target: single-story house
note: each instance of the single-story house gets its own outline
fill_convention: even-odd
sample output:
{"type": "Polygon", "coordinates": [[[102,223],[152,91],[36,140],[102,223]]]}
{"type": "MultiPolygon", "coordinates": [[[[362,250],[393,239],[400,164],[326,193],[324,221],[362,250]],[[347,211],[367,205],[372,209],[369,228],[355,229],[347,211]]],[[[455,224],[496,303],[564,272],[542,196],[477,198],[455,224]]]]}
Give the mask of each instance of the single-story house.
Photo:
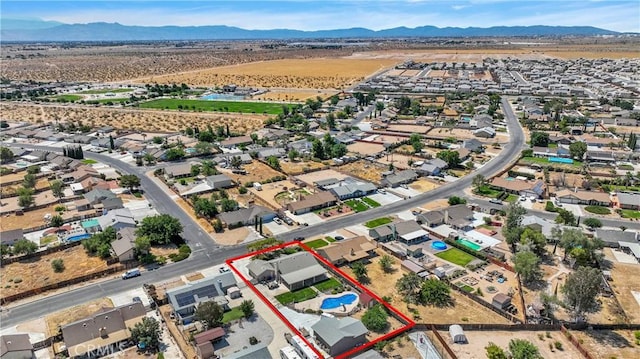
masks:
{"type": "Polygon", "coordinates": [[[314,185],[319,188],[324,190],[325,189],[330,186],[336,184],[340,182],[341,181],[335,178],[327,178],[325,179],[319,180],[314,182],[314,185]]]}
{"type": "Polygon", "coordinates": [[[233,187],[233,181],[228,175],[224,174],[217,174],[219,175],[214,175],[206,177],[205,181],[212,189],[216,189],[233,187]]]}
{"type": "Polygon", "coordinates": [[[78,212],[89,210],[93,208],[91,204],[88,200],[83,198],[84,199],[81,199],[74,201],[74,204],[78,212]]]}
{"type": "Polygon", "coordinates": [[[490,184],[492,187],[500,189],[505,191],[509,193],[517,194],[528,197],[533,196],[537,198],[542,197],[545,191],[546,187],[543,181],[539,180],[535,181],[528,181],[517,179],[507,179],[500,177],[496,177],[492,179],[490,184]]]}
{"type": "Polygon", "coordinates": [[[257,281],[276,280],[283,284],[291,291],[303,288],[310,286],[327,278],[327,270],[321,266],[313,255],[314,254],[305,251],[279,257],[269,261],[265,261],[257,259],[253,260],[247,267],[251,276],[257,281]]]}
{"type": "Polygon", "coordinates": [[[447,168],[447,163],[439,158],[434,158],[434,159],[424,162],[421,166],[416,169],[417,173],[423,176],[432,176],[430,175],[436,176],[440,174],[442,170],[447,168]]]}
{"type": "Polygon", "coordinates": [[[116,240],[111,243],[112,251],[114,256],[118,258],[119,262],[123,262],[135,259],[135,242],[136,236],[134,227],[125,227],[118,230],[116,240]]]}
{"type": "Polygon", "coordinates": [[[24,238],[24,234],[23,229],[18,228],[20,229],[7,230],[0,232],[0,244],[11,246],[17,241],[18,241],[24,238]]]}
{"type": "Polygon", "coordinates": [[[410,221],[395,222],[376,227],[369,230],[369,236],[373,239],[379,242],[385,242],[391,240],[395,240],[409,245],[418,243],[429,239],[429,233],[422,228],[416,221],[408,220],[410,221]]]}
{"type": "Polygon", "coordinates": [[[331,192],[338,198],[341,200],[344,200],[352,198],[356,198],[368,195],[377,191],[377,187],[373,184],[369,182],[364,182],[356,181],[350,180],[352,181],[343,181],[326,188],[331,192]]]}
{"type": "Polygon", "coordinates": [[[247,145],[253,143],[252,137],[248,136],[239,136],[237,137],[232,137],[226,140],[220,142],[220,146],[223,147],[228,148],[232,148],[243,145],[247,145]]]}
{"type": "Polygon", "coordinates": [[[263,159],[273,156],[277,158],[285,157],[286,153],[286,152],[284,148],[264,148],[257,151],[258,155],[258,158],[263,159]]]}
{"type": "Polygon", "coordinates": [[[217,327],[195,335],[194,338],[196,350],[199,359],[208,359],[215,358],[214,352],[214,348],[213,343],[220,340],[226,335],[225,329],[221,327],[217,327]]]}
{"type": "Polygon", "coordinates": [[[79,358],[90,357],[103,350],[110,347],[117,351],[119,343],[128,341],[131,335],[130,330],[135,324],[139,323],[146,314],[146,310],[143,304],[138,301],[115,308],[104,308],[89,317],[62,326],[61,330],[64,343],[71,358],[79,358]]]}
{"type": "Polygon", "coordinates": [[[229,288],[236,286],[236,281],[232,272],[224,272],[211,277],[192,282],[180,287],[170,289],[166,291],[167,296],[175,314],[182,324],[190,324],[194,319],[195,311],[199,303],[210,301],[214,301],[218,304],[225,310],[229,310],[228,301],[225,297],[229,288]]]}
{"type": "Polygon", "coordinates": [[[484,149],[484,145],[479,141],[476,139],[471,138],[473,139],[468,139],[463,141],[462,146],[462,148],[468,149],[469,151],[474,152],[480,152],[484,149]]]}
{"type": "Polygon", "coordinates": [[[10,334],[1,336],[0,337],[0,359],[34,359],[35,357],[34,351],[28,334],[10,334]]]}
{"type": "Polygon", "coordinates": [[[558,201],[562,203],[577,204],[585,205],[610,206],[611,202],[610,195],[604,192],[575,190],[573,191],[567,189],[556,192],[555,196],[558,201]]]}
{"type": "Polygon", "coordinates": [[[603,151],[587,151],[585,157],[587,162],[610,163],[614,163],[616,160],[613,154],[613,152],[603,151]]]}
{"type": "Polygon", "coordinates": [[[316,250],[318,254],[326,259],[334,265],[338,266],[356,261],[370,258],[373,255],[376,245],[363,236],[359,236],[354,238],[339,241],[332,243],[328,246],[323,247],[316,250]]]}
{"type": "MultiPolygon", "coordinates": [[[[100,174],[94,169],[90,167],[84,166],[80,166],[74,171],[69,173],[63,174],[60,178],[63,183],[67,184],[81,182],[90,177],[95,177],[99,178],[100,174]]],[[[73,161],[72,161],[67,164],[69,167],[73,161]]]]}
{"type": "Polygon", "coordinates": [[[94,208],[98,209],[102,209],[108,211],[115,209],[119,209],[123,208],[123,201],[114,193],[109,190],[107,190],[96,188],[84,194],[83,196],[94,208]]]}
{"type": "Polygon", "coordinates": [[[473,229],[474,212],[464,204],[461,204],[452,206],[442,210],[431,211],[419,214],[416,216],[416,220],[420,223],[432,228],[443,224],[447,224],[456,229],[467,231],[473,229]]]}
{"type": "Polygon", "coordinates": [[[473,131],[472,132],[476,137],[487,138],[491,138],[495,137],[496,133],[495,129],[491,127],[484,127],[473,131]]]}
{"type": "Polygon", "coordinates": [[[169,178],[178,179],[187,177],[191,176],[191,171],[192,163],[180,163],[171,165],[164,168],[165,177],[169,178]]]}
{"type": "Polygon", "coordinates": [[[595,237],[598,238],[604,242],[605,246],[615,248],[619,247],[619,242],[640,243],[640,232],[631,230],[622,231],[620,230],[613,230],[597,228],[595,233],[595,237]]]}
{"type": "Polygon", "coordinates": [[[255,205],[248,208],[242,208],[235,211],[220,213],[217,217],[228,227],[233,227],[245,225],[254,225],[256,218],[262,219],[263,224],[272,221],[276,216],[275,212],[265,207],[257,205],[255,205]]]}
{"type": "Polygon", "coordinates": [[[136,222],[130,210],[126,208],[122,208],[120,209],[110,210],[104,215],[96,218],[102,231],[106,230],[109,227],[113,227],[117,232],[122,229],[128,227],[136,227],[136,222]]]}
{"type": "Polygon", "coordinates": [[[403,170],[387,176],[382,179],[381,183],[386,186],[393,187],[397,187],[403,184],[411,183],[419,177],[415,171],[411,170],[403,170]]]}
{"type": "Polygon", "coordinates": [[[291,212],[296,215],[306,213],[315,210],[331,206],[336,204],[337,198],[331,192],[325,191],[321,191],[314,194],[305,197],[301,200],[294,202],[292,202],[287,205],[287,209],[291,212]]]}
{"type": "Polygon", "coordinates": [[[617,192],[616,195],[621,209],[640,210],[640,192],[617,192]]]}
{"type": "Polygon", "coordinates": [[[321,316],[319,321],[312,326],[315,340],[326,352],[332,356],[338,355],[367,342],[367,336],[368,330],[360,320],[350,317],[339,318],[331,317],[321,316]]]}

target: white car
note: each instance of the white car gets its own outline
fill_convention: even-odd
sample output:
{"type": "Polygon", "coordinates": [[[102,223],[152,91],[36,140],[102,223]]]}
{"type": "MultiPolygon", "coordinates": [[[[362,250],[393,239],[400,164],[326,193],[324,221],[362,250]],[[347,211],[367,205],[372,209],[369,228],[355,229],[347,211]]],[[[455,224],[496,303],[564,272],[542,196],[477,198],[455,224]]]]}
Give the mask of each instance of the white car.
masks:
{"type": "Polygon", "coordinates": [[[282,224],[282,220],[279,218],[275,218],[274,221],[276,224],[280,225],[282,224]]]}

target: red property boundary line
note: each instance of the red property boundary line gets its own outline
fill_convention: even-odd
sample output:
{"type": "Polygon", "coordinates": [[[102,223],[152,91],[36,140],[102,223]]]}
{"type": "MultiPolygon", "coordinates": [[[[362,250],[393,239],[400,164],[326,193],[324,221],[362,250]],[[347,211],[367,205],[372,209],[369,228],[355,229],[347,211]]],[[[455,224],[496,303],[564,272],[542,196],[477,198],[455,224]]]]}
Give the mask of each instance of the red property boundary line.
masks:
{"type": "Polygon", "coordinates": [[[322,257],[305,244],[299,241],[293,241],[231,258],[226,260],[227,264],[245,283],[284,323],[293,333],[301,338],[320,358],[325,358],[315,347],[315,346],[305,339],[298,329],[294,327],[274,305],[233,265],[234,261],[280,249],[291,246],[298,246],[310,253],[318,260],[350,282],[354,286],[374,299],[407,323],[406,325],[370,342],[333,357],[336,359],[345,359],[359,352],[372,347],[377,343],[393,337],[414,327],[416,323],[381,298],[322,257]]]}

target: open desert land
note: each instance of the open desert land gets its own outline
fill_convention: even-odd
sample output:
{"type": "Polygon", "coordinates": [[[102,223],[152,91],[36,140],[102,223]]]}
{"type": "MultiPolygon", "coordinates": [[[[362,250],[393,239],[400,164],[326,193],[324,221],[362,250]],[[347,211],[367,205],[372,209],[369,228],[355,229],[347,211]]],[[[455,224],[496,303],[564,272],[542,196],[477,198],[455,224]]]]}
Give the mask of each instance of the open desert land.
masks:
{"type": "Polygon", "coordinates": [[[250,133],[263,127],[264,120],[268,117],[263,115],[233,114],[215,114],[154,110],[148,110],[117,108],[101,108],[58,105],[39,105],[26,103],[8,102],[1,102],[0,109],[3,119],[14,121],[38,122],[47,123],[60,119],[69,122],[77,122],[90,123],[93,127],[110,126],[121,129],[127,129],[145,131],[171,132],[184,130],[187,126],[204,128],[208,125],[215,127],[229,125],[231,131],[241,133],[250,133]]]}
{"type": "Polygon", "coordinates": [[[338,93],[337,91],[305,89],[284,89],[278,90],[270,89],[269,91],[258,95],[252,96],[252,99],[257,100],[285,102],[289,101],[303,102],[310,98],[315,100],[318,96],[325,100],[338,93]]]}
{"type": "Polygon", "coordinates": [[[97,257],[88,256],[83,246],[80,245],[61,251],[34,258],[12,263],[5,265],[0,268],[0,285],[3,297],[42,287],[51,284],[104,270],[110,267],[104,260],[97,257]],[[51,265],[51,261],[60,258],[64,260],[65,271],[59,273],[55,273],[51,265]]]}
{"type": "Polygon", "coordinates": [[[246,174],[237,174],[230,171],[223,171],[229,176],[236,182],[242,184],[258,182],[262,182],[273,178],[279,176],[283,176],[283,174],[273,169],[267,165],[259,161],[254,161],[249,164],[244,164],[241,168],[246,171],[246,174]]]}
{"type": "MultiPolygon", "coordinates": [[[[507,349],[509,341],[513,339],[522,339],[527,340],[538,347],[542,358],[557,358],[561,357],[567,359],[581,359],[582,356],[561,331],[545,332],[523,331],[476,331],[466,330],[465,335],[468,340],[468,344],[448,344],[459,358],[472,359],[483,359],[487,357],[485,348],[491,341],[502,348],[507,349]],[[557,341],[561,344],[561,350],[555,347],[557,341]]],[[[441,337],[449,339],[449,333],[445,331],[440,331],[441,337]]]]}
{"type": "Polygon", "coordinates": [[[365,156],[369,156],[375,154],[383,152],[385,150],[385,146],[379,143],[367,142],[357,141],[347,146],[348,151],[353,153],[357,153],[365,156]]]}
{"type": "Polygon", "coordinates": [[[409,134],[415,133],[424,134],[428,132],[433,128],[429,126],[417,125],[396,124],[392,124],[387,127],[388,132],[389,131],[396,132],[403,132],[409,134]]]}
{"type": "Polygon", "coordinates": [[[640,323],[640,280],[627,280],[630,278],[638,278],[640,274],[640,265],[631,263],[622,263],[617,261],[614,256],[612,248],[605,248],[603,251],[607,260],[613,263],[611,271],[612,280],[610,284],[619,302],[628,318],[631,323],[640,323]]]}
{"type": "Polygon", "coordinates": [[[361,59],[339,58],[315,58],[311,59],[284,59],[210,68],[210,69],[190,71],[167,75],[146,77],[134,80],[134,82],[153,83],[184,83],[197,86],[220,86],[232,83],[242,87],[271,88],[269,87],[290,88],[340,89],[362,80],[380,70],[394,65],[398,62],[393,59],[361,59]]]}
{"type": "Polygon", "coordinates": [[[297,175],[322,168],[330,167],[321,162],[309,161],[299,161],[292,162],[287,159],[280,161],[281,171],[288,175],[297,175]]]}

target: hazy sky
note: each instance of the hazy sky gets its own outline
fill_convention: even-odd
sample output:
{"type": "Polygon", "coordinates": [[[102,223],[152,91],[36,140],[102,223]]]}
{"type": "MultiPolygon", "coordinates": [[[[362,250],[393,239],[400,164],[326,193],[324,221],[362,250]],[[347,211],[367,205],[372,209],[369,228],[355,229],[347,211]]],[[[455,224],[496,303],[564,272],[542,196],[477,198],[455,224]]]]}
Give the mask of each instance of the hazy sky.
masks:
{"type": "Polygon", "coordinates": [[[223,25],[236,26],[248,29],[265,29],[282,28],[306,30],[364,27],[376,30],[401,26],[412,27],[427,25],[465,27],[478,27],[528,25],[594,26],[615,31],[640,32],[640,0],[625,1],[609,0],[543,0],[539,1],[499,0],[444,1],[440,0],[369,0],[317,1],[298,0],[282,1],[246,1],[242,0],[226,1],[211,0],[207,1],[147,1],[139,0],[117,1],[59,1],[1,0],[0,11],[3,18],[39,18],[67,23],[116,22],[127,25],[159,26],[164,25],[223,25]]]}

